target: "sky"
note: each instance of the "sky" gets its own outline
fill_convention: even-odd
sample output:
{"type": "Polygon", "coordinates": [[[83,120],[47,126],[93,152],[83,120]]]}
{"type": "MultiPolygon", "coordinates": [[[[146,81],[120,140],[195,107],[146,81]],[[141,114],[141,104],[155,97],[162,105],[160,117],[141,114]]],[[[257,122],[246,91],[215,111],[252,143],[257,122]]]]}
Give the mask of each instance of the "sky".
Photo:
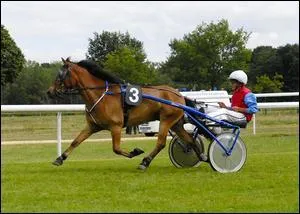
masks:
{"type": "Polygon", "coordinates": [[[149,61],[156,62],[164,62],[171,53],[169,44],[172,39],[182,39],[184,35],[190,33],[203,23],[217,23],[222,19],[228,20],[230,28],[233,32],[241,28],[251,34],[246,47],[252,49],[264,45],[276,47],[299,43],[299,1],[293,1],[166,1],[40,1],[1,1],[1,21],[25,56],[26,60],[33,60],[40,63],[59,61],[61,57],[65,58],[70,56],[73,61],[84,60],[88,49],[89,39],[94,39],[94,32],[100,34],[104,31],[124,33],[128,32],[130,36],[142,42],[149,61]]]}

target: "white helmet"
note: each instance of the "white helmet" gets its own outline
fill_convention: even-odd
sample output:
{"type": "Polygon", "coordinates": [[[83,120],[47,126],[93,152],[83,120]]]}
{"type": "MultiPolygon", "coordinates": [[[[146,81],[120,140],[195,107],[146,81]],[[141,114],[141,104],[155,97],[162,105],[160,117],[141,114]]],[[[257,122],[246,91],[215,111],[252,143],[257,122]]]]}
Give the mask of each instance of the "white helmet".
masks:
{"type": "Polygon", "coordinates": [[[246,73],[244,71],[240,70],[235,70],[237,71],[233,71],[230,75],[228,79],[233,79],[238,81],[246,85],[247,83],[248,78],[246,73]]]}

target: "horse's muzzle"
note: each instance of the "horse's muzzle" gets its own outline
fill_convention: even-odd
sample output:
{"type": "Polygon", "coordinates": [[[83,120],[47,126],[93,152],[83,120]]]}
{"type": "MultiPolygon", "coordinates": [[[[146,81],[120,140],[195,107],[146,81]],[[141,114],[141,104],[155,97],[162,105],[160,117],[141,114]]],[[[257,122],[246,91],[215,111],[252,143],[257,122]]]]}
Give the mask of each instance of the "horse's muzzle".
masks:
{"type": "Polygon", "coordinates": [[[62,100],[63,96],[62,92],[60,92],[56,90],[52,87],[50,87],[47,92],[48,97],[51,99],[61,98],[62,100]]]}

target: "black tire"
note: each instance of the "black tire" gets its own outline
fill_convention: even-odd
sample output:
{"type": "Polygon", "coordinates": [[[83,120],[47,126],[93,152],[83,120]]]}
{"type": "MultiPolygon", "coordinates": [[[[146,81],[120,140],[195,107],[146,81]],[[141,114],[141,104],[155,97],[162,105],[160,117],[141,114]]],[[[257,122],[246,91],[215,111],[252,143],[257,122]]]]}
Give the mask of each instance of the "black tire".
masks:
{"type": "MultiPolygon", "coordinates": [[[[169,157],[173,165],[178,168],[189,167],[198,167],[202,161],[199,160],[199,158],[193,148],[186,143],[183,143],[180,138],[176,135],[175,135],[170,142],[169,147],[169,157]]],[[[200,152],[204,153],[204,145],[202,140],[200,136],[197,136],[196,141],[196,145],[198,148],[200,152]]]]}

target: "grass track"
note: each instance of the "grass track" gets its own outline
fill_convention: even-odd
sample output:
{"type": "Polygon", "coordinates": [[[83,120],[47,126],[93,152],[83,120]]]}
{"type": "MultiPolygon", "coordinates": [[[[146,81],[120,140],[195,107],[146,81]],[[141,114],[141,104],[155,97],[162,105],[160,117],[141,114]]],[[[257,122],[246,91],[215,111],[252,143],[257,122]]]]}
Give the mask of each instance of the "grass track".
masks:
{"type": "MultiPolygon", "coordinates": [[[[168,157],[168,146],[155,158],[147,172],[141,172],[136,169],[144,155],[130,159],[118,156],[113,153],[111,142],[104,142],[98,143],[86,142],[73,152],[63,166],[59,167],[54,166],[50,163],[56,158],[56,144],[1,145],[1,212],[153,212],[290,212],[299,213],[299,115],[297,110],[292,110],[271,110],[267,112],[263,111],[256,114],[257,135],[252,135],[252,122],[241,133],[243,140],[246,144],[248,157],[245,165],[239,172],[230,174],[221,174],[213,171],[209,164],[203,163],[197,168],[177,169],[171,163],[168,157]]],[[[56,114],[36,114],[29,116],[1,115],[1,138],[6,141],[15,140],[51,140],[56,139],[56,114]]],[[[73,139],[84,126],[84,116],[80,114],[63,115],[63,139],[73,139]]],[[[152,140],[144,141],[130,141],[122,143],[122,148],[130,150],[136,147],[142,148],[148,154],[153,148],[156,142],[152,140]]],[[[90,138],[94,139],[111,137],[109,132],[100,132],[90,138]]],[[[70,144],[64,143],[63,150],[70,144]]]]}
{"type": "MultiPolygon", "coordinates": [[[[128,159],[115,155],[112,151],[110,142],[94,143],[86,142],[73,152],[63,166],[55,167],[51,163],[56,157],[56,144],[24,145],[2,145],[2,179],[1,212],[8,212],[299,212],[299,149],[298,136],[294,134],[278,136],[271,133],[270,134],[242,137],[248,148],[248,156],[245,166],[238,173],[222,174],[213,171],[209,164],[203,163],[197,168],[178,169],[173,166],[168,158],[167,147],[157,157],[146,172],[141,172],[136,169],[143,156],[128,159]]],[[[155,144],[153,140],[141,141],[123,142],[122,147],[128,149],[139,147],[149,153],[155,144]]],[[[69,144],[63,144],[64,149],[69,144]]]]}

